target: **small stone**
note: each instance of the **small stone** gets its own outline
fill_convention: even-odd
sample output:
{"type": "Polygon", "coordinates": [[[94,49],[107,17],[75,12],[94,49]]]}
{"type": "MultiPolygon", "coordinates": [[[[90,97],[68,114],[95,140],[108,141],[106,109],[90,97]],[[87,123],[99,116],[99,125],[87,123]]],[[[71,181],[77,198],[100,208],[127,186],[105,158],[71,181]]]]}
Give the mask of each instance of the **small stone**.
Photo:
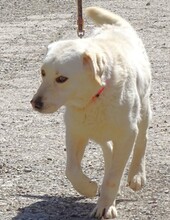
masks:
{"type": "Polygon", "coordinates": [[[169,194],[169,190],[167,190],[169,189],[165,190],[165,194],[169,194]]]}
{"type": "Polygon", "coordinates": [[[27,166],[24,170],[24,172],[28,173],[33,171],[32,170],[31,168],[27,168],[27,166]]]}
{"type": "Polygon", "coordinates": [[[48,161],[52,161],[52,158],[48,157],[47,159],[48,161]]]}

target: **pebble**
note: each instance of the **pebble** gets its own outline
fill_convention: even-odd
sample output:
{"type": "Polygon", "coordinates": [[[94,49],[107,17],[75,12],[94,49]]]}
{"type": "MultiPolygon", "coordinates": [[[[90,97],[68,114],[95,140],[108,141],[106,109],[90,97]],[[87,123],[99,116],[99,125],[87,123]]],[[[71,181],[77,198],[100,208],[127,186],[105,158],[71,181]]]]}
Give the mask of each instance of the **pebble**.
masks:
{"type": "Polygon", "coordinates": [[[7,206],[7,202],[3,201],[0,200],[0,207],[3,206],[7,206]]]}
{"type": "Polygon", "coordinates": [[[52,161],[53,159],[49,157],[47,159],[48,161],[52,161]]]}
{"type": "Polygon", "coordinates": [[[25,168],[24,171],[25,172],[27,173],[32,172],[32,169],[30,168],[25,168]]]}
{"type": "Polygon", "coordinates": [[[165,194],[169,194],[169,190],[167,190],[169,189],[165,190],[165,194]]]}

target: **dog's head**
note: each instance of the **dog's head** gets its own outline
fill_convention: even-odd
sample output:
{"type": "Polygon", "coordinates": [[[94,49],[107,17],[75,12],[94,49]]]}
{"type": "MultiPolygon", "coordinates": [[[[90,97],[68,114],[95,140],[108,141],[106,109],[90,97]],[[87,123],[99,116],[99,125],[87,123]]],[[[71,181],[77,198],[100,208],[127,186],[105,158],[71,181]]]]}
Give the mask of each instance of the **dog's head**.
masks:
{"type": "Polygon", "coordinates": [[[73,41],[62,41],[53,43],[48,47],[48,51],[41,69],[42,82],[37,92],[31,101],[31,103],[34,109],[42,113],[52,113],[58,110],[61,106],[66,105],[66,106],[71,105],[82,108],[86,106],[91,99],[97,92],[100,88],[102,84],[101,80],[102,68],[102,63],[100,59],[100,55],[94,50],[86,49],[90,47],[85,44],[87,44],[85,40],[75,40],[73,41]]]}

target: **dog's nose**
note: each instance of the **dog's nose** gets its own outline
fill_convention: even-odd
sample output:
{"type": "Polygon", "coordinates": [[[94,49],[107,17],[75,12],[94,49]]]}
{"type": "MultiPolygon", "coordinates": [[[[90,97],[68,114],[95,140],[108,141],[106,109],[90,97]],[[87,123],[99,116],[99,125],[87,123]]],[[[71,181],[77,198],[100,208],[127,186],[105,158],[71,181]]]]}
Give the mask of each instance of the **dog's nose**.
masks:
{"type": "Polygon", "coordinates": [[[32,106],[36,109],[38,110],[42,109],[43,106],[42,97],[39,97],[34,100],[33,98],[31,101],[32,106]]]}

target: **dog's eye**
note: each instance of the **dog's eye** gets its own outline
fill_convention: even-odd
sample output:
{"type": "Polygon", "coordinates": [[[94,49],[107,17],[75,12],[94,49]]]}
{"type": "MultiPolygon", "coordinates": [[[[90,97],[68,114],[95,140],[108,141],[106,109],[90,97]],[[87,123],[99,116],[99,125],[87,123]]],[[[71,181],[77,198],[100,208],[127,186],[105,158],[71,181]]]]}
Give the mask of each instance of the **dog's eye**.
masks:
{"type": "Polygon", "coordinates": [[[59,83],[65,83],[63,82],[67,81],[68,78],[63,76],[60,76],[56,78],[56,82],[59,83]]]}
{"type": "Polygon", "coordinates": [[[42,77],[45,77],[46,74],[44,70],[41,70],[41,73],[42,77]]]}

